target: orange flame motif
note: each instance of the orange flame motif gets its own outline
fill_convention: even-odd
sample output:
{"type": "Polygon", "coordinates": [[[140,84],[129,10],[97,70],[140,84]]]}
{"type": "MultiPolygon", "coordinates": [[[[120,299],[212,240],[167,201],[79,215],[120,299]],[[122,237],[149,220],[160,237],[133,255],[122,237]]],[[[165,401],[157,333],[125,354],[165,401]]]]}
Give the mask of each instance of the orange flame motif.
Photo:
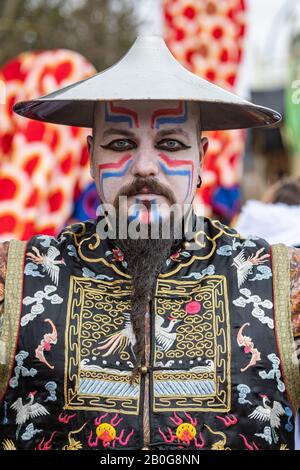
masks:
{"type": "Polygon", "coordinates": [[[95,418],[94,423],[96,427],[96,437],[93,441],[93,431],[91,431],[89,436],[88,443],[89,447],[98,447],[100,440],[102,443],[102,447],[106,448],[110,446],[113,448],[115,447],[116,443],[118,443],[122,446],[126,446],[130,440],[134,433],[134,429],[124,438],[125,431],[126,430],[122,429],[119,435],[117,429],[119,424],[123,421],[123,418],[119,418],[117,413],[109,422],[102,421],[109,415],[106,413],[97,418],[95,418]]]}
{"type": "Polygon", "coordinates": [[[56,434],[56,431],[54,431],[51,435],[48,441],[44,442],[45,438],[45,435],[42,439],[38,445],[38,447],[34,450],[41,450],[46,451],[51,450],[52,446],[52,442],[55,434],[56,434]]]}
{"type": "MultiPolygon", "coordinates": [[[[193,418],[189,413],[183,412],[188,421],[183,421],[183,419],[178,416],[175,411],[170,419],[177,427],[176,428],[175,435],[169,426],[167,427],[168,437],[159,427],[159,432],[163,439],[165,443],[172,443],[175,441],[184,444],[188,446],[193,443],[196,448],[203,448],[204,442],[201,432],[199,434],[199,441],[197,438],[197,420],[193,418]]],[[[179,449],[184,447],[179,445],[179,449]]]]}

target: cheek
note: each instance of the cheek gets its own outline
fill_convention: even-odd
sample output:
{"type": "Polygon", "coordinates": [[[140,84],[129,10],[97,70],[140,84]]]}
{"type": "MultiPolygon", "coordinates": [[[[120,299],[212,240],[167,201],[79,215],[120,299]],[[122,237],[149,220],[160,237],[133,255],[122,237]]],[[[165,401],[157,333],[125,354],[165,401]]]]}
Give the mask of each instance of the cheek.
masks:
{"type": "Polygon", "coordinates": [[[163,153],[159,153],[160,161],[160,166],[161,170],[166,176],[169,180],[171,186],[178,201],[180,195],[180,200],[187,201],[192,193],[192,189],[194,184],[195,176],[195,164],[193,159],[185,158],[172,157],[163,153]]]}
{"type": "Polygon", "coordinates": [[[105,200],[112,199],[113,195],[119,190],[122,185],[122,180],[126,177],[132,162],[132,154],[121,155],[118,159],[113,159],[108,157],[106,161],[97,165],[97,184],[99,185],[99,189],[101,197],[105,200]]]}

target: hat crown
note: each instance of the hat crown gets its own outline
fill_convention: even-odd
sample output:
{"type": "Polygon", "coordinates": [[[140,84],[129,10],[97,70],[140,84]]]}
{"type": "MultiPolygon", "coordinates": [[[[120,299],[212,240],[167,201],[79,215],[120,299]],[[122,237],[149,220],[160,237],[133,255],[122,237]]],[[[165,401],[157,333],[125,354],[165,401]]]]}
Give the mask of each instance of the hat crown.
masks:
{"type": "Polygon", "coordinates": [[[130,64],[137,66],[142,66],[153,67],[159,69],[158,65],[162,65],[165,68],[171,65],[183,68],[176,60],[168,48],[162,37],[157,35],[139,35],[133,44],[127,52],[113,67],[124,65],[128,66],[130,64]]]}

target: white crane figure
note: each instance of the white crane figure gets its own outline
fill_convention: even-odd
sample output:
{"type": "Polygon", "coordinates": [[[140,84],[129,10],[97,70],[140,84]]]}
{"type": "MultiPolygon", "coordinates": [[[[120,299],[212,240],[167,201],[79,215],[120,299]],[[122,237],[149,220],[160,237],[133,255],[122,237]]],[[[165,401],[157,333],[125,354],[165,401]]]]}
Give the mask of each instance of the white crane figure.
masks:
{"type": "Polygon", "coordinates": [[[158,315],[157,314],[155,324],[155,333],[157,345],[165,352],[166,352],[171,348],[173,344],[176,339],[176,332],[171,332],[176,324],[182,320],[176,319],[171,316],[168,317],[169,323],[167,327],[162,326],[165,320],[162,316],[158,315]]]}
{"type": "Polygon", "coordinates": [[[18,424],[16,435],[17,440],[19,433],[22,426],[28,419],[33,418],[40,416],[48,415],[49,413],[46,408],[42,405],[38,403],[34,403],[34,398],[37,392],[33,391],[28,394],[29,401],[24,405],[22,398],[18,398],[10,407],[12,409],[17,412],[16,419],[16,424],[18,424]]]}
{"type": "Polygon", "coordinates": [[[274,400],[272,408],[267,402],[271,402],[268,396],[263,394],[258,395],[263,399],[263,405],[257,406],[253,412],[248,416],[252,419],[257,419],[264,422],[268,421],[270,424],[273,439],[276,444],[278,441],[278,437],[275,431],[275,429],[279,428],[281,423],[280,418],[285,412],[282,406],[279,402],[275,401],[274,400]]]}
{"type": "Polygon", "coordinates": [[[107,350],[103,355],[103,357],[107,357],[111,354],[121,350],[122,352],[129,344],[134,355],[134,351],[133,349],[136,343],[136,339],[135,336],[130,319],[130,314],[126,312],[123,314],[126,320],[123,329],[118,332],[112,334],[107,337],[104,341],[100,342],[100,345],[96,349],[103,351],[107,350]]]}
{"type": "Polygon", "coordinates": [[[240,288],[243,283],[247,280],[248,275],[252,273],[253,267],[255,265],[264,264],[270,256],[269,254],[264,254],[266,255],[258,256],[266,249],[263,247],[256,252],[255,257],[253,254],[246,259],[245,258],[244,250],[241,251],[233,260],[232,266],[235,266],[237,269],[238,287],[240,288]]]}
{"type": "Polygon", "coordinates": [[[43,269],[50,277],[52,281],[57,287],[59,279],[59,265],[65,265],[64,257],[59,260],[56,259],[60,254],[59,250],[54,246],[50,246],[48,250],[46,255],[41,255],[40,251],[36,247],[32,247],[32,250],[37,254],[29,253],[28,252],[27,256],[30,260],[36,264],[42,265],[43,269]]]}

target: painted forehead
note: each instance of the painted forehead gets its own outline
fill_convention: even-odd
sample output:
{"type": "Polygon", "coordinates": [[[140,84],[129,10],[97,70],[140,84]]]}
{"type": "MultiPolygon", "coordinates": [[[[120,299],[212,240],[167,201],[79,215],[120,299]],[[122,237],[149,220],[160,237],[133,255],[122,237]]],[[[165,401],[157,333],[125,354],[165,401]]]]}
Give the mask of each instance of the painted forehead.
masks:
{"type": "Polygon", "coordinates": [[[140,127],[142,123],[148,123],[151,128],[155,129],[159,129],[165,126],[184,126],[199,119],[199,109],[197,103],[193,103],[181,101],[152,101],[112,101],[97,104],[95,116],[97,120],[106,127],[120,125],[131,129],[140,127]]]}

